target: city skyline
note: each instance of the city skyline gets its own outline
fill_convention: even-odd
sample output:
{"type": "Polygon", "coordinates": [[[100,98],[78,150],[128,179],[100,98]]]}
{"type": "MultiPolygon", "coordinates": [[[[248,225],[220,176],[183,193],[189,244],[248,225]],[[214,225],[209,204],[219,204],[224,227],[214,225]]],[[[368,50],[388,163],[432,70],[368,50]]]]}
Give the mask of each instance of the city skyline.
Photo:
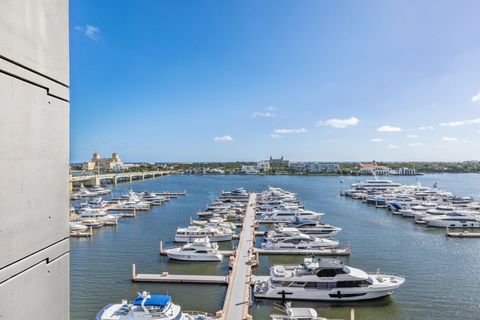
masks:
{"type": "Polygon", "coordinates": [[[480,45],[474,41],[479,36],[480,22],[476,17],[480,4],[470,1],[460,7],[449,1],[435,2],[435,6],[411,1],[322,3],[305,1],[298,5],[286,2],[261,2],[183,3],[146,1],[142,7],[124,3],[114,6],[107,2],[75,1],[70,5],[71,63],[71,162],[84,162],[96,151],[105,156],[118,151],[126,162],[147,161],[171,162],[259,160],[282,155],[291,160],[354,161],[370,159],[380,161],[456,161],[480,159],[480,151],[477,142],[480,137],[480,45]]]}

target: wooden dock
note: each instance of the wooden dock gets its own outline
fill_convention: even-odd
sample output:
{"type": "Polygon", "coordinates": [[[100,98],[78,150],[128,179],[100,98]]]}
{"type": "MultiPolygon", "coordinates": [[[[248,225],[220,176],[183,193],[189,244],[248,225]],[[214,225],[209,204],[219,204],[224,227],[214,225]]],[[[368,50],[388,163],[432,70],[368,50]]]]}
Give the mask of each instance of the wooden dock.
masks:
{"type": "Polygon", "coordinates": [[[228,276],[204,275],[185,275],[169,274],[168,272],[164,272],[160,274],[137,274],[135,263],[132,266],[132,282],[142,282],[165,283],[179,283],[202,284],[220,284],[224,285],[228,284],[228,276]]]}
{"type": "Polygon", "coordinates": [[[251,280],[251,269],[253,264],[255,264],[254,246],[255,234],[255,210],[257,194],[250,194],[245,214],[240,238],[228,287],[221,317],[224,320],[240,320],[249,318],[249,309],[251,302],[251,292],[250,288],[251,280]]]}
{"type": "Polygon", "coordinates": [[[446,235],[447,237],[466,238],[480,238],[480,232],[473,232],[468,230],[456,231],[450,231],[448,227],[446,229],[446,235]]]}

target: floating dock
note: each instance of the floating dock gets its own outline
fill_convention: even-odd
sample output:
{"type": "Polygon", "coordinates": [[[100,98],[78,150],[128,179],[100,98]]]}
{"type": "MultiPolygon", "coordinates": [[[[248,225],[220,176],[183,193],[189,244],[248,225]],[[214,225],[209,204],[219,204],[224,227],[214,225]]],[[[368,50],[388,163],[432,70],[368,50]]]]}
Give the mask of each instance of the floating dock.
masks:
{"type": "Polygon", "coordinates": [[[251,291],[250,287],[251,281],[251,271],[252,265],[257,264],[254,253],[255,227],[256,208],[257,194],[252,193],[249,197],[243,222],[240,238],[236,252],[235,260],[230,278],[222,313],[222,320],[235,320],[246,319],[249,317],[249,309],[251,302],[251,291]]]}
{"type": "Polygon", "coordinates": [[[446,235],[447,237],[466,238],[480,238],[480,232],[474,232],[467,230],[458,231],[454,232],[450,231],[448,227],[446,229],[446,235]]]}

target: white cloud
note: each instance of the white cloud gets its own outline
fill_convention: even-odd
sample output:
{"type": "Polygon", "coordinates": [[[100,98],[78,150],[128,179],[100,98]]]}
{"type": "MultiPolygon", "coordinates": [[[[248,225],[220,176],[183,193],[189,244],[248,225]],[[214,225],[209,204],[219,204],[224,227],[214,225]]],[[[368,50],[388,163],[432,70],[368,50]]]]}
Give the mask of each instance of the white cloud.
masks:
{"type": "Polygon", "coordinates": [[[472,97],[471,100],[473,102],[480,102],[480,91],[479,93],[472,97]]]}
{"type": "Polygon", "coordinates": [[[452,137],[444,137],[443,136],[442,141],[449,142],[458,141],[458,138],[452,137]]]}
{"type": "Polygon", "coordinates": [[[465,125],[465,122],[463,121],[452,121],[445,123],[441,123],[440,126],[452,127],[465,125]]]}
{"type": "Polygon", "coordinates": [[[418,143],[413,143],[409,144],[409,146],[414,147],[424,146],[422,145],[424,144],[420,143],[416,142],[418,143]]]}
{"type": "Polygon", "coordinates": [[[230,135],[226,135],[224,136],[220,136],[214,137],[213,141],[214,140],[216,142],[227,142],[235,140],[230,135]]]}
{"type": "Polygon", "coordinates": [[[422,126],[417,129],[424,131],[427,130],[433,130],[436,128],[433,126],[422,126]]]}
{"type": "Polygon", "coordinates": [[[476,118],[478,119],[473,119],[465,121],[469,124],[480,124],[480,118],[476,118]]]}
{"type": "Polygon", "coordinates": [[[75,30],[79,31],[85,34],[85,36],[86,36],[92,40],[97,41],[101,40],[100,39],[100,29],[97,27],[90,25],[86,24],[88,25],[82,26],[75,26],[75,30]]]}
{"type": "Polygon", "coordinates": [[[394,149],[398,149],[400,147],[398,145],[390,144],[389,146],[388,144],[388,148],[394,149]]]}
{"type": "Polygon", "coordinates": [[[272,112],[267,111],[265,112],[254,112],[249,116],[252,118],[264,118],[275,117],[276,115],[276,114],[272,112]]]}
{"type": "Polygon", "coordinates": [[[418,138],[418,135],[412,134],[411,135],[407,135],[407,138],[415,139],[418,138]]]}
{"type": "Polygon", "coordinates": [[[290,134],[303,133],[307,131],[305,128],[300,128],[298,129],[278,129],[274,130],[274,133],[277,134],[290,134]]]}
{"type": "Polygon", "coordinates": [[[398,127],[387,125],[385,125],[378,128],[377,129],[378,132],[400,132],[403,130],[399,127],[398,127]]]}
{"type": "Polygon", "coordinates": [[[280,138],[284,137],[283,136],[279,134],[273,133],[269,135],[271,136],[270,137],[275,139],[280,138]]]}
{"type": "Polygon", "coordinates": [[[345,128],[349,126],[354,126],[358,124],[359,123],[359,119],[355,117],[350,117],[352,118],[344,119],[338,119],[336,118],[330,119],[323,121],[318,121],[316,122],[316,126],[329,126],[335,128],[345,128]]]}
{"type": "Polygon", "coordinates": [[[379,138],[373,138],[372,137],[371,142],[379,143],[385,141],[383,139],[379,138]]]}

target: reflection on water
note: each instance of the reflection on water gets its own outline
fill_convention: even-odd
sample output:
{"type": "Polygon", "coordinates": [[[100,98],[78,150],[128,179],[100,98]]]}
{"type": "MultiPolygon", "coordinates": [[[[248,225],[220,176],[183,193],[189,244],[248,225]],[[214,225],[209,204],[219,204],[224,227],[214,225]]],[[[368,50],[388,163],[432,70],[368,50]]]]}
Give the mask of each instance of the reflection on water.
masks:
{"type": "MultiPolygon", "coordinates": [[[[345,263],[369,271],[374,271],[379,267],[384,272],[406,276],[406,283],[391,297],[373,301],[346,304],[332,303],[294,302],[294,306],[308,306],[316,308],[323,317],[348,319],[350,308],[355,308],[357,319],[478,319],[480,312],[480,275],[477,271],[480,264],[480,239],[453,239],[444,237],[444,231],[428,229],[414,224],[408,219],[391,215],[388,211],[368,206],[360,202],[339,196],[339,191],[355,181],[356,177],[343,177],[344,184],[336,177],[254,176],[173,176],[142,181],[115,187],[113,195],[117,196],[128,187],[136,190],[169,191],[187,191],[187,195],[171,201],[148,212],[138,213],[137,217],[120,219],[118,226],[96,230],[93,239],[71,239],[71,316],[72,320],[93,319],[96,313],[103,305],[126,298],[132,299],[138,291],[146,290],[155,293],[167,293],[172,295],[175,302],[187,310],[202,310],[212,312],[221,309],[226,289],[224,285],[147,284],[131,282],[131,264],[135,263],[139,273],[157,273],[165,271],[182,274],[228,274],[227,260],[221,263],[200,263],[168,262],[168,258],[159,256],[159,243],[161,239],[166,247],[174,245],[172,241],[177,227],[187,225],[190,216],[195,218],[195,213],[216,197],[220,191],[243,186],[249,191],[261,191],[269,185],[278,186],[297,193],[307,209],[326,212],[321,221],[344,228],[336,237],[343,243],[350,243],[353,256],[342,258],[345,263]]],[[[479,175],[473,174],[422,175],[418,180],[427,186],[437,182],[439,187],[463,195],[470,195],[480,200],[480,188],[479,175]]],[[[261,256],[259,268],[254,273],[266,275],[271,264],[300,263],[301,257],[261,256]]],[[[252,313],[256,319],[269,319],[268,315],[274,311],[273,303],[269,301],[255,301],[252,307],[252,313]]],[[[408,183],[415,183],[416,177],[397,177],[393,180],[408,183]]],[[[222,249],[230,248],[230,244],[221,244],[222,249]]]]}

